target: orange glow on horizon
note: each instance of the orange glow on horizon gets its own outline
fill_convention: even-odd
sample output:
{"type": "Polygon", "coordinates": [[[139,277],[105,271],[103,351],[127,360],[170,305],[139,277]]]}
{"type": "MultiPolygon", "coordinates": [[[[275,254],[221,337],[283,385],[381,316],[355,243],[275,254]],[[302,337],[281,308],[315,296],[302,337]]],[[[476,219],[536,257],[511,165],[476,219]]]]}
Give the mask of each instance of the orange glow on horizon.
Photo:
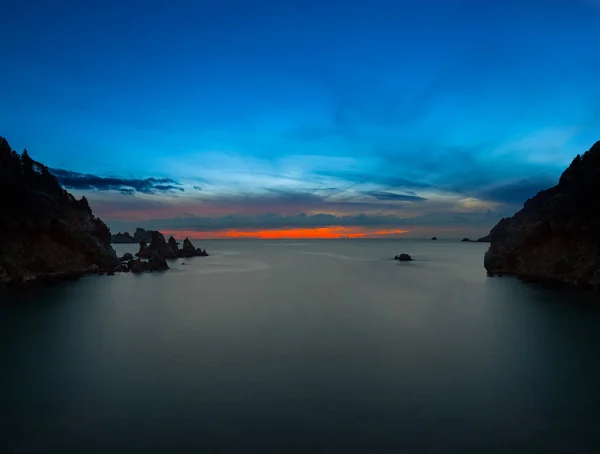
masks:
{"type": "Polygon", "coordinates": [[[180,229],[159,229],[166,237],[171,235],[177,238],[204,239],[261,239],[265,240],[272,239],[330,239],[353,238],[374,238],[392,235],[400,235],[408,232],[408,230],[400,229],[375,229],[363,227],[352,227],[330,226],[331,227],[297,228],[244,230],[236,229],[229,229],[217,231],[200,231],[180,229]]]}

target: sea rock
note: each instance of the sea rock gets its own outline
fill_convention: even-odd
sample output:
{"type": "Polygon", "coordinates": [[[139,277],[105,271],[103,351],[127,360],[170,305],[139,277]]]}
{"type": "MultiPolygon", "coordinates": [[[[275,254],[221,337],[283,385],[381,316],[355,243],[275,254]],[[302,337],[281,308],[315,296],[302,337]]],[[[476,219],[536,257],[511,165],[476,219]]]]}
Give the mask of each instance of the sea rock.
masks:
{"type": "Polygon", "coordinates": [[[138,259],[136,260],[131,260],[128,265],[129,268],[132,273],[141,273],[149,270],[148,262],[138,259]]]}
{"type": "Polygon", "coordinates": [[[151,255],[157,251],[159,255],[164,258],[173,258],[177,257],[176,253],[172,248],[166,241],[163,235],[158,231],[153,231],[152,234],[152,240],[148,248],[151,255]]]}
{"type": "Polygon", "coordinates": [[[170,236],[169,241],[168,239],[168,244],[173,251],[173,252],[175,255],[175,257],[179,257],[181,253],[180,252],[178,243],[173,236],[170,236]]]}
{"type": "Polygon", "coordinates": [[[205,257],[210,255],[205,251],[207,250],[202,250],[201,248],[197,248],[196,251],[196,255],[199,256],[203,256],[205,257]]]}
{"type": "Polygon", "coordinates": [[[148,261],[148,268],[150,271],[163,270],[170,269],[164,257],[159,254],[156,250],[152,252],[152,255],[148,261]]]}
{"type": "Polygon", "coordinates": [[[126,262],[134,259],[134,256],[130,253],[125,253],[120,259],[121,262],[126,262]]]}
{"type": "Polygon", "coordinates": [[[12,150],[6,139],[0,137],[0,283],[44,281],[48,282],[81,277],[94,265],[101,269],[107,269],[118,264],[117,256],[110,243],[111,237],[110,230],[100,219],[94,216],[86,198],[78,200],[62,188],[57,179],[46,166],[33,160],[25,150],[22,155],[12,150]]]}
{"type": "Polygon", "coordinates": [[[182,248],[182,253],[184,257],[192,257],[197,255],[197,251],[195,247],[193,245],[189,238],[185,238],[182,248]]]}
{"type": "Polygon", "coordinates": [[[118,265],[115,270],[117,272],[129,272],[130,270],[127,264],[125,263],[121,263],[123,264],[118,265]]]}
{"type": "Polygon", "coordinates": [[[151,253],[145,240],[142,239],[140,242],[140,247],[139,251],[136,255],[137,257],[144,258],[149,258],[151,254],[151,253]]]}
{"type": "Polygon", "coordinates": [[[484,242],[489,243],[490,241],[490,234],[487,235],[476,240],[476,242],[484,242]]]}
{"type": "Polygon", "coordinates": [[[490,232],[491,245],[484,258],[484,266],[489,273],[512,275],[527,281],[556,282],[575,286],[600,288],[600,202],[600,142],[598,142],[582,156],[577,156],[561,176],[558,185],[541,192],[525,202],[523,208],[511,217],[502,219],[490,232]]]}
{"type": "Polygon", "coordinates": [[[471,242],[471,241],[470,239],[465,237],[465,238],[462,239],[461,242],[471,242]]]}
{"type": "Polygon", "coordinates": [[[111,243],[118,244],[125,244],[136,243],[136,241],[128,232],[122,233],[120,232],[114,235],[111,235],[111,243]]]}
{"type": "Polygon", "coordinates": [[[147,242],[145,243],[150,243],[152,239],[152,235],[153,231],[151,230],[146,230],[142,228],[137,228],[133,235],[134,241],[135,243],[139,243],[143,240],[147,242]]]}
{"type": "Polygon", "coordinates": [[[394,260],[403,261],[411,261],[413,260],[411,256],[410,255],[405,253],[403,253],[396,255],[394,258],[394,260]]]}
{"type": "Polygon", "coordinates": [[[435,236],[430,239],[433,241],[437,241],[437,236],[436,238],[435,236]]]}

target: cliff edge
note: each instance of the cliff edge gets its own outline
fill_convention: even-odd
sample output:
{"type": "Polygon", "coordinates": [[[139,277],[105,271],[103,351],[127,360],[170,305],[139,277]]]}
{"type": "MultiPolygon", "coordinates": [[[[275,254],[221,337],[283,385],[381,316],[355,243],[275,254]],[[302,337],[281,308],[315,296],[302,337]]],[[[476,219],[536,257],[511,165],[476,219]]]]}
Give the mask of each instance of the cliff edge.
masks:
{"type": "Polygon", "coordinates": [[[489,273],[513,275],[528,281],[556,282],[584,287],[600,287],[600,143],[598,142],[582,156],[578,155],[564,172],[556,186],[540,192],[525,203],[523,208],[510,218],[503,218],[490,232],[491,245],[485,256],[484,264],[489,273]]]}
{"type": "Polygon", "coordinates": [[[60,186],[57,180],[44,165],[31,159],[26,150],[20,155],[11,149],[6,139],[0,137],[0,206],[2,212],[0,218],[0,283],[22,282],[33,280],[57,280],[78,277],[86,273],[110,270],[119,264],[110,242],[110,230],[102,221],[94,216],[86,199],[77,200],[60,186]]]}

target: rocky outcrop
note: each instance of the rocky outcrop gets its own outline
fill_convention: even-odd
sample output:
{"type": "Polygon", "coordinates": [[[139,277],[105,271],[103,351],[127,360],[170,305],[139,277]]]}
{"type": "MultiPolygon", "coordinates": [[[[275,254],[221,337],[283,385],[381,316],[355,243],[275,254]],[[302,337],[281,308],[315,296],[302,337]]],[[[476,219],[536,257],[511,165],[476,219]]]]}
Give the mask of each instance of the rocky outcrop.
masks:
{"type": "Polygon", "coordinates": [[[106,272],[118,265],[117,257],[110,244],[111,237],[109,229],[99,218],[95,217],[85,197],[79,200],[63,189],[46,166],[33,160],[25,150],[21,156],[11,149],[7,141],[0,136],[0,283],[18,283],[35,280],[53,282],[80,277],[94,269],[106,272]]]}
{"type": "Polygon", "coordinates": [[[489,243],[490,241],[490,234],[487,235],[476,240],[476,242],[478,242],[483,243],[481,242],[489,243]]]}
{"type": "Polygon", "coordinates": [[[161,233],[157,231],[152,231],[152,239],[150,244],[148,248],[151,253],[156,252],[164,258],[173,258],[177,257],[176,253],[172,248],[166,241],[164,237],[161,233]]]}
{"type": "Polygon", "coordinates": [[[116,234],[111,236],[111,243],[116,244],[129,244],[136,243],[136,241],[128,232],[122,233],[120,232],[116,234]]]}
{"type": "Polygon", "coordinates": [[[394,258],[394,260],[403,261],[411,261],[413,260],[411,256],[410,255],[405,253],[403,253],[396,255],[394,258]]]}
{"type": "Polygon", "coordinates": [[[133,255],[130,253],[125,253],[120,259],[121,262],[127,262],[134,259],[133,255]]]}
{"type": "Polygon", "coordinates": [[[437,236],[436,238],[435,236],[430,239],[433,241],[437,241],[437,236]]]}
{"type": "Polygon", "coordinates": [[[169,241],[168,239],[168,244],[171,248],[176,257],[179,257],[180,255],[180,251],[178,242],[177,242],[173,236],[170,236],[169,241]]]}
{"type": "Polygon", "coordinates": [[[147,244],[145,240],[143,238],[140,242],[140,248],[136,256],[140,258],[149,258],[151,254],[147,244]]]}
{"type": "Polygon", "coordinates": [[[600,202],[600,142],[598,142],[582,156],[577,156],[561,176],[558,184],[552,188],[542,191],[526,202],[521,210],[511,217],[502,219],[490,232],[491,243],[484,260],[485,267],[490,274],[502,274],[513,275],[528,281],[555,282],[586,287],[600,288],[600,202]]]}
{"type": "Polygon", "coordinates": [[[137,228],[133,235],[134,241],[135,243],[139,243],[143,240],[147,242],[145,243],[150,243],[152,240],[152,235],[154,231],[150,230],[146,230],[142,228],[137,228]]]}
{"type": "Polygon", "coordinates": [[[471,241],[470,239],[465,237],[465,238],[462,239],[461,242],[471,242],[471,241]]]}

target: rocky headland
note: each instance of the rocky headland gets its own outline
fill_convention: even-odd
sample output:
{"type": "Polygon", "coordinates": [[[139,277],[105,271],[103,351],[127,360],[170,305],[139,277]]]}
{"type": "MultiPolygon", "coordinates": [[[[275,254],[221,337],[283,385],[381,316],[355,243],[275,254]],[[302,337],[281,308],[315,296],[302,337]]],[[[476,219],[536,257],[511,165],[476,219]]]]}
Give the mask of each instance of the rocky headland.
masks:
{"type": "Polygon", "coordinates": [[[55,281],[76,278],[89,273],[107,272],[118,265],[118,259],[110,244],[110,230],[99,218],[95,217],[85,197],[78,200],[62,188],[46,166],[33,160],[26,150],[20,155],[10,147],[6,139],[0,137],[0,204],[2,211],[0,218],[0,283],[20,283],[32,281],[55,281]]]}
{"type": "Polygon", "coordinates": [[[504,274],[516,276],[528,281],[551,282],[587,287],[600,288],[600,202],[600,142],[598,142],[582,156],[578,155],[564,172],[556,186],[540,192],[526,202],[521,210],[511,217],[502,219],[490,232],[490,247],[485,256],[484,265],[490,275],[504,274]]]}

